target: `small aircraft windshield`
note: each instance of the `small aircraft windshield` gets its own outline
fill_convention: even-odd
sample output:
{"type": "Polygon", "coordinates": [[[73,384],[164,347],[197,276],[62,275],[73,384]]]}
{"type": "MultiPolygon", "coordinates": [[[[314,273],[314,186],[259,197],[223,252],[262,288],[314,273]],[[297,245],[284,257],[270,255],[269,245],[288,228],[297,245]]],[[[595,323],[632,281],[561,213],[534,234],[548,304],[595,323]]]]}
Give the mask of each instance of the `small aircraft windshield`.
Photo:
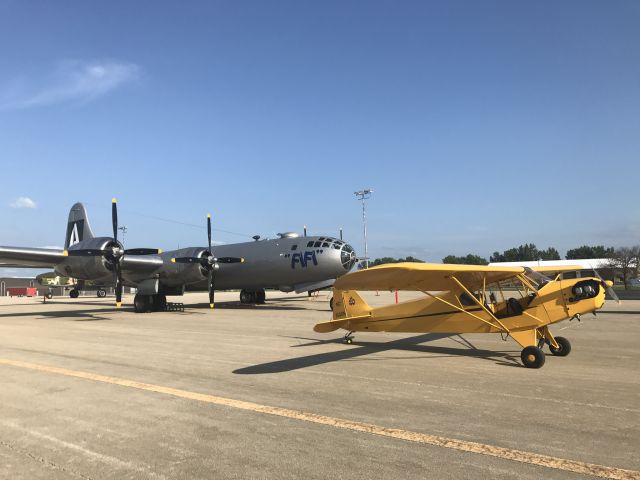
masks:
{"type": "Polygon", "coordinates": [[[538,272],[533,271],[531,268],[525,267],[524,275],[538,291],[545,285],[551,281],[550,278],[538,272]]]}

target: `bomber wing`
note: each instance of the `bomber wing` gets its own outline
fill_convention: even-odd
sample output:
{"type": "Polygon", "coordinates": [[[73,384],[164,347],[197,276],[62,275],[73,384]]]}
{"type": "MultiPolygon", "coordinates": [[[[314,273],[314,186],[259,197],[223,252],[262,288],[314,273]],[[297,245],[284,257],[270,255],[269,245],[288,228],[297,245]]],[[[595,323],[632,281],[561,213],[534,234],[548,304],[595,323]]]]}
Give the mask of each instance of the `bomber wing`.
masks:
{"type": "Polygon", "coordinates": [[[337,279],[333,287],[340,290],[401,290],[424,291],[446,291],[451,289],[453,285],[451,277],[455,277],[470,290],[474,290],[486,284],[509,279],[525,271],[524,267],[503,267],[468,265],[416,263],[406,262],[407,263],[387,264],[347,274],[337,279]]]}
{"type": "Polygon", "coordinates": [[[64,250],[39,248],[12,247],[0,246],[0,267],[37,268],[51,268],[63,261],[65,257],[64,250]]]}

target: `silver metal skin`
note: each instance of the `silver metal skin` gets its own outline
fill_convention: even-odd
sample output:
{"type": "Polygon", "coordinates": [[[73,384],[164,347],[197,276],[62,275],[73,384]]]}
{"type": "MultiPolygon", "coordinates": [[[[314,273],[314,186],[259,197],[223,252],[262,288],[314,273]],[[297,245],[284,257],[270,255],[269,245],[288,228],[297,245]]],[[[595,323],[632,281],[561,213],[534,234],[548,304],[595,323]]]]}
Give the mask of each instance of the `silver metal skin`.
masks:
{"type": "MultiPolygon", "coordinates": [[[[356,262],[356,256],[352,247],[339,239],[321,236],[301,237],[287,233],[276,239],[215,246],[212,250],[215,258],[240,257],[244,259],[243,263],[219,263],[214,281],[216,290],[235,289],[255,290],[266,289],[275,289],[283,291],[306,291],[331,285],[336,278],[350,270],[356,262]]],[[[121,261],[123,284],[132,287],[142,286],[145,291],[157,284],[158,293],[180,294],[185,290],[207,291],[207,271],[199,264],[172,263],[171,258],[208,256],[208,247],[192,247],[151,255],[137,256],[124,254],[121,261]]],[[[57,274],[81,280],[97,281],[104,285],[113,285],[114,279],[113,264],[104,256],[64,256],[64,250],[15,247],[0,247],[0,267],[13,266],[28,268],[53,268],[57,274]]],[[[68,251],[94,249],[99,250],[110,249],[114,256],[121,257],[122,245],[114,243],[111,237],[94,237],[89,225],[85,207],[78,202],[72,207],[69,217],[65,246],[68,251]]]]}

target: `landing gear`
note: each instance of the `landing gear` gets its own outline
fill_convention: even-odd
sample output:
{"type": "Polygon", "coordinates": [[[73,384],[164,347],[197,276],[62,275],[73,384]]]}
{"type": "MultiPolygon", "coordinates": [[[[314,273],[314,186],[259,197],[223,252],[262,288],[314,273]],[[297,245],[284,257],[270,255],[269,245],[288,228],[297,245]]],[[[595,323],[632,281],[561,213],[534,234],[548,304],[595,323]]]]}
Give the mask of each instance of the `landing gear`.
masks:
{"type": "Polygon", "coordinates": [[[348,344],[352,344],[354,338],[352,334],[355,332],[351,331],[344,336],[344,343],[348,344]]]}
{"type": "Polygon", "coordinates": [[[69,293],[70,298],[75,299],[79,297],[79,291],[76,289],[72,289],[69,293]]]}
{"type": "Polygon", "coordinates": [[[535,346],[528,346],[523,349],[521,353],[521,359],[524,366],[528,368],[540,368],[544,365],[545,361],[545,355],[543,351],[539,348],[535,346]]]}
{"type": "Polygon", "coordinates": [[[571,351],[571,344],[567,338],[559,336],[555,338],[556,342],[559,348],[555,348],[553,345],[549,344],[549,348],[552,354],[555,356],[563,357],[568,355],[571,351]]]}
{"type": "Polygon", "coordinates": [[[136,313],[145,313],[151,310],[152,304],[152,296],[150,295],[136,294],[134,298],[134,309],[136,313]]]}
{"type": "Polygon", "coordinates": [[[96,293],[98,298],[102,298],[106,297],[107,293],[108,292],[104,289],[98,289],[96,293]]]}
{"type": "Polygon", "coordinates": [[[258,290],[254,291],[242,289],[240,293],[240,302],[243,304],[264,304],[266,297],[265,290],[263,289],[258,290]]]}
{"type": "Polygon", "coordinates": [[[165,311],[166,309],[167,304],[167,300],[165,295],[157,294],[159,295],[154,295],[152,298],[152,311],[165,311]]]}
{"type": "Polygon", "coordinates": [[[334,298],[332,297],[329,302],[330,310],[333,311],[334,303],[334,298]]]}

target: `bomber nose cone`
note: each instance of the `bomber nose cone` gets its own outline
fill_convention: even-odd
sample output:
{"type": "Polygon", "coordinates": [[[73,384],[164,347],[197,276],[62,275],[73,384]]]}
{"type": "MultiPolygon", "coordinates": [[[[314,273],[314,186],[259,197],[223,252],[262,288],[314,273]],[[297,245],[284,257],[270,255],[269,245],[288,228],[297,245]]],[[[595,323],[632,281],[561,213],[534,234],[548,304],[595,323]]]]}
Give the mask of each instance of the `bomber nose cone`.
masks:
{"type": "Polygon", "coordinates": [[[346,271],[350,270],[356,262],[356,255],[354,249],[349,244],[345,244],[342,248],[341,253],[341,261],[342,265],[346,271]]]}

